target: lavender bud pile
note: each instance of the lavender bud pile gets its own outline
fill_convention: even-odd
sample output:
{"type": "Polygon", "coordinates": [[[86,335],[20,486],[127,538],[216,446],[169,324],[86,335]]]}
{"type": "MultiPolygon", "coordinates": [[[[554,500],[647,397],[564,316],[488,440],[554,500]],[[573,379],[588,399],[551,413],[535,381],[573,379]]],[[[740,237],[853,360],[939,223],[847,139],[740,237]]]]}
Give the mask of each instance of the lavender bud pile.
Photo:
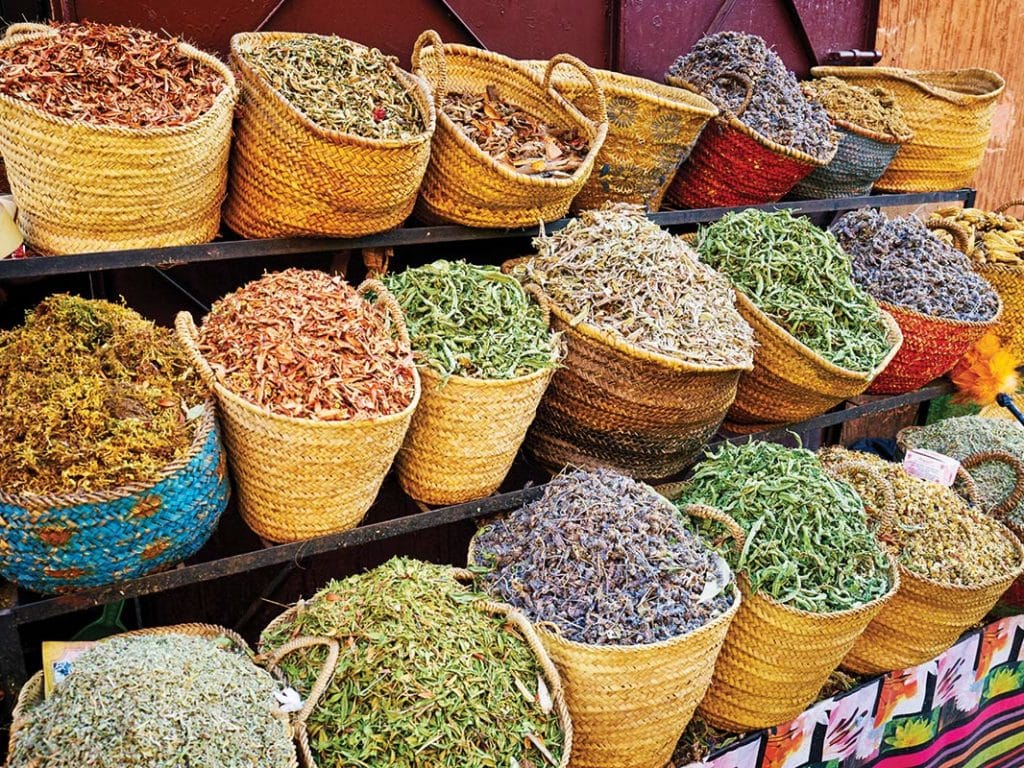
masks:
{"type": "Polygon", "coordinates": [[[720,76],[726,73],[741,73],[753,81],[752,97],[747,108],[738,115],[740,121],[761,135],[783,146],[798,150],[818,159],[828,159],[834,152],[837,140],[825,107],[805,96],[794,74],[788,70],[780,57],[758,36],[729,31],[706,36],[696,43],[689,53],[678,58],[666,73],[691,85],[722,109],[734,114],[741,107],[747,92],[746,85],[736,78],[720,76]]]}
{"type": "Polygon", "coordinates": [[[885,214],[873,209],[860,209],[846,214],[833,223],[830,229],[852,260],[854,281],[878,300],[934,317],[963,321],[989,322],[998,312],[999,299],[991,285],[973,270],[968,257],[940,240],[916,217],[910,216],[888,219],[885,214]]]}
{"type": "Polygon", "coordinates": [[[592,472],[579,470],[553,478],[541,499],[523,507],[477,534],[472,565],[489,594],[522,610],[533,622],[552,622],[568,640],[596,645],[633,645],[663,641],[697,629],[728,611],[734,600],[728,567],[696,534],[692,533],[672,506],[649,487],[611,471],[603,469],[592,472]]]}

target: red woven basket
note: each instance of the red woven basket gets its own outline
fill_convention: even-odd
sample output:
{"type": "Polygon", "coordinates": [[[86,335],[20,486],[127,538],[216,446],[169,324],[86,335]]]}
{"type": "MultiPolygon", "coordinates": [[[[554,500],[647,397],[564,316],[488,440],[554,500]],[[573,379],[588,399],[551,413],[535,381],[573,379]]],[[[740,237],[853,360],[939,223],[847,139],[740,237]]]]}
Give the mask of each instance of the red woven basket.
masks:
{"type": "MultiPolygon", "coordinates": [[[[708,124],[686,162],[679,169],[665,196],[665,202],[674,207],[689,208],[754,205],[778,201],[816,168],[827,166],[835,152],[823,159],[777,144],[745,125],[739,120],[752,98],[753,82],[743,73],[726,72],[717,77],[735,79],[747,87],[746,97],[735,113],[723,113],[708,124]]],[[[668,75],[664,78],[668,84],[698,93],[700,89],[680,78],[668,75]]]]}
{"type": "Polygon", "coordinates": [[[879,301],[879,305],[893,316],[903,333],[903,345],[889,364],[874,380],[867,390],[867,394],[901,394],[916,390],[950,371],[963,356],[984,334],[998,323],[1002,312],[1001,300],[996,314],[991,320],[984,322],[959,321],[934,317],[901,307],[879,301]]]}

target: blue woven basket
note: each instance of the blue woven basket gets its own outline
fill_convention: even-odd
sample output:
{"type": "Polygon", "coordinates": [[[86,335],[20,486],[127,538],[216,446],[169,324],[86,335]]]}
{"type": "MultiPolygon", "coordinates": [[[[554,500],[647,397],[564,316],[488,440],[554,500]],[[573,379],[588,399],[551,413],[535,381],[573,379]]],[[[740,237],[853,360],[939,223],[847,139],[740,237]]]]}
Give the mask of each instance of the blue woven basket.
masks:
{"type": "Polygon", "coordinates": [[[89,587],[102,586],[133,578],[178,563],[198,551],[210,537],[230,498],[225,458],[212,401],[208,402],[188,455],[166,466],[157,480],[103,491],[50,496],[0,493],[0,574],[25,588],[39,593],[61,593],[89,587]]]}
{"type": "Polygon", "coordinates": [[[905,138],[893,138],[870,132],[842,121],[834,121],[836,130],[840,138],[835,156],[826,166],[817,168],[795,185],[788,195],[787,199],[815,199],[865,195],[870,193],[874,184],[884,173],[900,148],[905,138]]]}

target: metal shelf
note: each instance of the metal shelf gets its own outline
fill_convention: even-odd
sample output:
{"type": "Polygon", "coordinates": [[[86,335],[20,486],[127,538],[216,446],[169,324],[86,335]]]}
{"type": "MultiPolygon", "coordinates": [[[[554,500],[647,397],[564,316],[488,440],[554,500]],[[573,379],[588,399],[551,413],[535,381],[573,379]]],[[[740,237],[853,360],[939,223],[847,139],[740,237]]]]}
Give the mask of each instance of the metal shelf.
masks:
{"type": "MultiPolygon", "coordinates": [[[[286,255],[329,253],[340,251],[421,245],[437,243],[524,238],[538,235],[539,227],[523,229],[476,229],[453,225],[403,227],[379,234],[353,239],[325,238],[289,238],[256,240],[226,239],[206,244],[182,246],[0,260],[0,279],[34,277],[152,266],[169,266],[192,263],[286,255]]],[[[666,228],[715,221],[727,213],[752,207],[765,210],[787,209],[804,213],[837,212],[868,206],[885,207],[906,206],[963,201],[967,207],[973,205],[975,194],[973,189],[907,194],[883,194],[822,200],[789,201],[756,206],[668,211],[649,214],[649,218],[666,228]]],[[[561,219],[544,226],[547,232],[555,231],[565,226],[570,219],[561,219]]]]}

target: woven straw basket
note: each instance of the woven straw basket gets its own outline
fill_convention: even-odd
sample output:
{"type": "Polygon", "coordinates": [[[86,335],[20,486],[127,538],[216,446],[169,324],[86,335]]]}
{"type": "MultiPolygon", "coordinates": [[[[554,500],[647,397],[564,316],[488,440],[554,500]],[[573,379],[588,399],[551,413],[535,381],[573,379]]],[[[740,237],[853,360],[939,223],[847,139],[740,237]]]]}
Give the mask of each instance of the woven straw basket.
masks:
{"type": "MultiPolygon", "coordinates": [[[[772,141],[745,125],[739,119],[752,99],[754,84],[745,74],[727,71],[719,76],[737,80],[747,87],[746,97],[735,113],[724,113],[715,118],[703,132],[687,161],[682,164],[665,196],[666,202],[675,207],[694,208],[756,205],[779,200],[814,169],[825,166],[832,158],[819,159],[772,141]]],[[[702,89],[680,78],[668,75],[665,81],[670,85],[700,93],[702,89]]]]}
{"type": "Polygon", "coordinates": [[[906,308],[879,301],[879,305],[890,314],[899,326],[903,337],[903,344],[882,372],[876,377],[867,390],[868,394],[900,394],[916,390],[950,371],[969,349],[987,332],[999,323],[1002,310],[1001,302],[996,314],[991,320],[983,322],[963,321],[931,316],[906,308]]]}
{"type": "MultiPolygon", "coordinates": [[[[507,475],[556,368],[551,367],[511,379],[482,379],[451,375],[445,378],[427,365],[418,368],[423,388],[420,402],[395,463],[400,485],[412,498],[427,504],[441,505],[461,503],[489,496],[497,490],[507,475]]],[[[545,315],[545,324],[550,323],[550,312],[542,294],[535,291],[545,315]]],[[[556,348],[553,364],[560,354],[556,348]]]]}
{"type": "Polygon", "coordinates": [[[816,77],[834,76],[865,87],[882,87],[894,93],[914,135],[901,149],[874,188],[888,192],[923,192],[955,189],[969,185],[984,157],[989,140],[997,100],[1006,85],[1000,74],[983,69],[971,69],[940,71],[918,71],[885,67],[814,67],[811,73],[816,77]]]}
{"type": "MultiPolygon", "coordinates": [[[[978,263],[972,257],[972,265],[975,271],[987,280],[999,295],[1003,305],[1001,321],[995,329],[1002,342],[1018,360],[1024,361],[1024,264],[978,263]]],[[[933,218],[928,221],[928,227],[948,232],[952,239],[952,243],[958,250],[970,256],[970,247],[971,235],[960,221],[933,218]]],[[[1011,200],[994,209],[995,214],[1002,214],[1011,207],[1024,205],[1024,200],[1011,200]]]]}
{"type": "MultiPolygon", "coordinates": [[[[585,468],[608,467],[637,478],[658,479],[671,476],[688,466],[718,429],[735,396],[738,382],[750,366],[725,367],[701,366],[642,349],[587,323],[578,323],[562,308],[551,303],[552,328],[564,338],[566,355],[552,380],[526,438],[526,448],[546,467],[556,472],[569,465],[585,468]]],[[[501,266],[506,273],[525,259],[512,259],[501,266]]]]}
{"type": "MultiPolygon", "coordinates": [[[[793,719],[810,704],[866,627],[893,597],[901,583],[895,563],[891,562],[891,588],[885,595],[858,608],[827,613],[813,613],[792,608],[751,591],[748,579],[741,574],[737,579],[742,596],[741,604],[718,659],[711,684],[699,710],[702,717],[714,727],[740,732],[769,727],[793,719]]],[[[685,487],[685,482],[658,487],[668,498],[677,498],[685,487]]],[[[738,549],[743,547],[742,529],[730,518],[729,530],[738,549]]]]}
{"type": "MultiPolygon", "coordinates": [[[[251,650],[248,645],[239,635],[228,629],[214,625],[190,623],[120,633],[117,637],[136,637],[174,634],[199,637],[211,640],[227,639],[235,649],[243,653],[250,654],[251,650]]],[[[29,710],[42,703],[44,699],[44,675],[41,670],[31,677],[21,690],[12,714],[12,723],[10,729],[7,755],[12,754],[19,731],[26,725],[26,717],[29,710]]],[[[298,768],[298,760],[293,757],[288,766],[278,766],[274,768],[298,768]]]]}
{"type": "MultiPolygon", "coordinates": [[[[565,639],[555,625],[545,622],[534,626],[560,674],[574,727],[572,768],[664,768],[709,685],[718,654],[742,601],[739,592],[735,590],[732,606],[718,618],[693,631],[665,641],[639,645],[593,645],[565,639]]],[[[719,511],[695,504],[687,509],[694,516],[725,520],[719,511]]],[[[476,550],[477,534],[469,545],[468,563],[484,566],[476,550]]],[[[675,513],[674,506],[659,497],[675,513]]]]}
{"type": "MultiPolygon", "coordinates": [[[[211,241],[219,230],[221,205],[224,198],[236,87],[231,71],[214,57],[180,42],[180,52],[219,73],[226,83],[208,111],[183,127],[139,128],[93,125],[50,115],[34,105],[0,94],[0,144],[11,189],[19,205],[19,223],[28,241],[38,252],[60,254],[193,244],[211,241]]],[[[0,46],[0,55],[25,41],[56,32],[47,26],[15,24],[0,46]],[[29,33],[26,27],[38,29],[38,34],[29,33]]]]}
{"type": "Polygon", "coordinates": [[[356,237],[388,230],[402,223],[412,211],[427,164],[437,114],[424,82],[389,62],[390,70],[416,102],[426,128],[408,140],[372,139],[321,127],[289,103],[247,60],[248,53],[275,42],[321,36],[299,33],[267,32],[235,34],[231,40],[231,64],[238,76],[241,92],[232,158],[229,194],[224,210],[225,223],[244,237],[279,237],[305,235],[356,237]]]}
{"type": "MultiPolygon", "coordinates": [[[[608,117],[608,133],[588,180],[573,202],[572,209],[578,211],[600,208],[606,201],[625,202],[643,205],[650,211],[658,211],[665,193],[680,164],[687,158],[708,121],[719,114],[717,107],[704,97],[686,90],[656,83],[647,79],[596,68],[593,72],[605,95],[608,117]]],[[[580,74],[563,68],[553,78],[554,86],[587,115],[598,110],[589,81],[580,74]]],[[[526,61],[527,65],[537,74],[543,74],[547,61],[526,61]]]]}
{"type": "Polygon", "coordinates": [[[59,593],[111,584],[174,565],[196,553],[208,541],[228,503],[229,490],[224,453],[211,399],[206,405],[187,455],[166,465],[157,477],[146,483],[133,483],[107,490],[44,496],[0,491],[0,572],[5,578],[38,593],[59,593]]]}
{"type": "Polygon", "coordinates": [[[411,58],[415,71],[425,77],[433,89],[439,123],[432,142],[430,161],[416,208],[417,217],[429,222],[448,221],[474,227],[506,228],[532,226],[566,216],[572,202],[589,177],[608,130],[603,91],[588,66],[565,53],[550,59],[542,79],[522,63],[498,54],[459,44],[443,44],[437,33],[429,29],[418,38],[411,58]],[[568,178],[540,178],[515,171],[486,154],[440,109],[448,92],[482,93],[491,85],[496,86],[500,97],[537,117],[555,129],[575,128],[590,141],[590,150],[580,167],[568,178]],[[568,64],[580,71],[590,84],[596,104],[592,120],[566,101],[551,85],[552,72],[560,64],[568,64]]]}
{"type": "MultiPolygon", "coordinates": [[[[346,530],[357,526],[374,501],[406,433],[420,397],[420,377],[415,373],[415,395],[404,411],[381,417],[347,421],[317,421],[278,415],[244,400],[221,384],[197,347],[197,332],[190,314],[182,311],[175,319],[179,341],[216,396],[225,432],[228,457],[238,492],[240,513],[246,522],[260,537],[272,542],[289,542],[346,530]]],[[[360,294],[371,290],[389,311],[398,334],[408,343],[407,331],[396,303],[380,282],[368,279],[359,288],[360,294]]]]}
{"type": "MultiPolygon", "coordinates": [[[[477,606],[483,611],[495,616],[503,617],[516,628],[535,656],[551,695],[554,711],[557,715],[564,737],[564,751],[557,768],[568,768],[570,756],[574,746],[574,734],[573,723],[567,706],[561,678],[535,629],[521,613],[507,605],[482,600],[477,606]]],[[[301,711],[293,719],[300,758],[303,768],[319,768],[311,751],[305,722],[314,709],[333,678],[340,651],[337,639],[325,637],[297,637],[272,652],[261,647],[262,658],[271,671],[289,654],[299,649],[320,645],[328,647],[327,660],[301,711]]],[[[291,621],[298,607],[293,606],[280,615],[263,630],[264,636],[279,624],[291,621]]],[[[472,581],[472,573],[459,569],[453,569],[457,578],[462,581],[472,581]]]]}
{"type": "Polygon", "coordinates": [[[735,432],[755,431],[769,425],[790,423],[805,420],[828,410],[845,400],[863,393],[872,381],[891,361],[898,352],[903,340],[899,325],[886,312],[882,312],[892,346],[889,355],[871,372],[857,372],[834,365],[797,340],[760,310],[741,292],[737,291],[737,305],[744,318],[753,328],[758,346],[754,356],[754,369],[740,378],[735,402],[729,410],[727,428],[735,432]]]}
{"type": "MultiPolygon", "coordinates": [[[[915,573],[900,565],[900,586],[892,600],[887,603],[859,637],[842,663],[844,668],[858,674],[877,674],[918,665],[933,658],[952,646],[962,634],[984,618],[1024,570],[1024,547],[1011,530],[1004,527],[1005,536],[1012,541],[1017,553],[1017,564],[1008,564],[1004,575],[979,584],[968,586],[950,585],[915,573]]],[[[1018,480],[1024,479],[1024,468],[1008,454],[990,453],[976,455],[963,463],[964,470],[991,460],[1007,460],[1018,467],[1018,480]]],[[[883,529],[894,524],[895,501],[890,487],[888,494],[892,508],[874,512],[883,522],[883,529]]],[[[840,471],[860,467],[854,460],[836,468],[840,471]]],[[[1024,485],[1018,482],[1013,505],[1024,491],[1024,485]]]]}
{"type": "Polygon", "coordinates": [[[871,131],[853,123],[833,118],[834,128],[840,136],[835,156],[826,166],[816,168],[806,177],[797,183],[788,196],[793,199],[818,199],[865,195],[870,194],[872,188],[888,167],[903,144],[911,138],[912,134],[896,137],[871,131]]]}

